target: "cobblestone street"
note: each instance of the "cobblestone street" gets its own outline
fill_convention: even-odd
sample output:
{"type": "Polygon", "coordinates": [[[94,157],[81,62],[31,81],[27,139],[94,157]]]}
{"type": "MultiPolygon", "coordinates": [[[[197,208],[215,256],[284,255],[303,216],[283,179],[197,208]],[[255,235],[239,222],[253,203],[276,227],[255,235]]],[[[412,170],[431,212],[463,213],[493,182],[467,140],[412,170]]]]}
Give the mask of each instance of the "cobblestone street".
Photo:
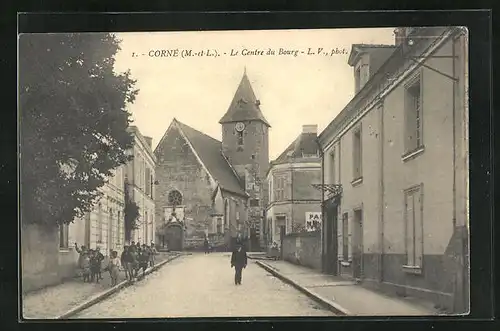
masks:
{"type": "Polygon", "coordinates": [[[247,268],[243,272],[242,286],[234,286],[234,269],[230,268],[230,253],[213,253],[208,255],[200,254],[185,256],[171,262],[146,278],[108,298],[104,301],[85,310],[72,318],[138,318],[171,317],[221,317],[296,316],[333,316],[332,312],[324,309],[300,292],[276,278],[249,259],[247,268]]]}

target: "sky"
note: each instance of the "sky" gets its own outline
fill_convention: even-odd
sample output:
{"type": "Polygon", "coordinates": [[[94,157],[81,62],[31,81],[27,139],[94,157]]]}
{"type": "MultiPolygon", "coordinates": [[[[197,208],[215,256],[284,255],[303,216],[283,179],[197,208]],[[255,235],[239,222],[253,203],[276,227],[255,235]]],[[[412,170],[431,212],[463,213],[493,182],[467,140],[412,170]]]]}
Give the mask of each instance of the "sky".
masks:
{"type": "Polygon", "coordinates": [[[115,71],[122,72],[130,69],[132,78],[137,80],[136,87],[139,93],[134,103],[129,105],[134,122],[143,135],[152,137],[154,149],[174,118],[221,141],[221,127],[218,122],[228,109],[245,69],[257,97],[261,103],[261,110],[271,126],[269,137],[270,160],[274,159],[300,134],[303,125],[318,124],[318,135],[326,127],[354,96],[354,70],[346,63],[353,43],[394,44],[393,28],[373,29],[274,30],[244,31],[149,32],[133,33],[116,33],[121,41],[121,50],[116,56],[115,71]],[[178,50],[177,56],[161,57],[150,57],[149,52],[162,51],[178,50]],[[265,54],[249,55],[241,54],[244,49],[261,51],[265,54]],[[279,48],[286,50],[298,50],[298,54],[279,54],[279,48]],[[182,57],[186,50],[191,50],[193,56],[182,57]],[[269,49],[275,50],[275,55],[265,55],[269,49]],[[214,55],[216,51],[220,56],[207,56],[207,49],[214,55]],[[338,54],[332,54],[332,49],[339,50],[338,54]],[[197,56],[203,49],[205,54],[197,56]]]}

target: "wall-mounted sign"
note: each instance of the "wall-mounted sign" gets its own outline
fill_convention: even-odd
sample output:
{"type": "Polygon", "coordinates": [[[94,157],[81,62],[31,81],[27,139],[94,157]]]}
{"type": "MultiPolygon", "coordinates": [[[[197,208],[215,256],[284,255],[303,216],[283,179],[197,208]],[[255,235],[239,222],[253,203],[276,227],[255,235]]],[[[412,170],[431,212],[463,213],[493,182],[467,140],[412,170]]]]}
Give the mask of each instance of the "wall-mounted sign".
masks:
{"type": "Polygon", "coordinates": [[[321,216],[321,212],[307,212],[305,213],[306,221],[306,230],[309,231],[316,231],[321,229],[321,224],[322,220],[321,216]]]}

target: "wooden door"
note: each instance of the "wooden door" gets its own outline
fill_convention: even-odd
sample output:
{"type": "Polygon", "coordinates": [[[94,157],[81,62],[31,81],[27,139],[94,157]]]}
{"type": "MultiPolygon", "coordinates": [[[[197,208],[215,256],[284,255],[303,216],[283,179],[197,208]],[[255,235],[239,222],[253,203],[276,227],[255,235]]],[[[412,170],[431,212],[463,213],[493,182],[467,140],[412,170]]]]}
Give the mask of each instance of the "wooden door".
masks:
{"type": "Polygon", "coordinates": [[[182,246],[183,232],[182,227],[177,225],[171,225],[167,227],[166,232],[167,246],[169,250],[174,251],[180,251],[182,250],[182,246]]]}

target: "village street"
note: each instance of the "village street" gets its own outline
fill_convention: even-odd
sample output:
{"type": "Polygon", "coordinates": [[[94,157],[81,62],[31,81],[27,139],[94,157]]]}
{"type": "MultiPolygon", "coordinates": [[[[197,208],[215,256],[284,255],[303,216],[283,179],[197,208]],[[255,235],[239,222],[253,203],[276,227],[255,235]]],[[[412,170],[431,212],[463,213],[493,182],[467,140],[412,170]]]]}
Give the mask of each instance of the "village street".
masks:
{"type": "Polygon", "coordinates": [[[234,269],[230,269],[230,253],[212,253],[207,255],[199,253],[188,256],[184,256],[169,263],[146,278],[72,317],[73,318],[143,318],[174,317],[245,317],[274,316],[333,316],[332,312],[324,309],[307,297],[292,287],[279,280],[257,265],[254,261],[249,259],[247,268],[243,272],[242,286],[234,286],[234,269]]]}

